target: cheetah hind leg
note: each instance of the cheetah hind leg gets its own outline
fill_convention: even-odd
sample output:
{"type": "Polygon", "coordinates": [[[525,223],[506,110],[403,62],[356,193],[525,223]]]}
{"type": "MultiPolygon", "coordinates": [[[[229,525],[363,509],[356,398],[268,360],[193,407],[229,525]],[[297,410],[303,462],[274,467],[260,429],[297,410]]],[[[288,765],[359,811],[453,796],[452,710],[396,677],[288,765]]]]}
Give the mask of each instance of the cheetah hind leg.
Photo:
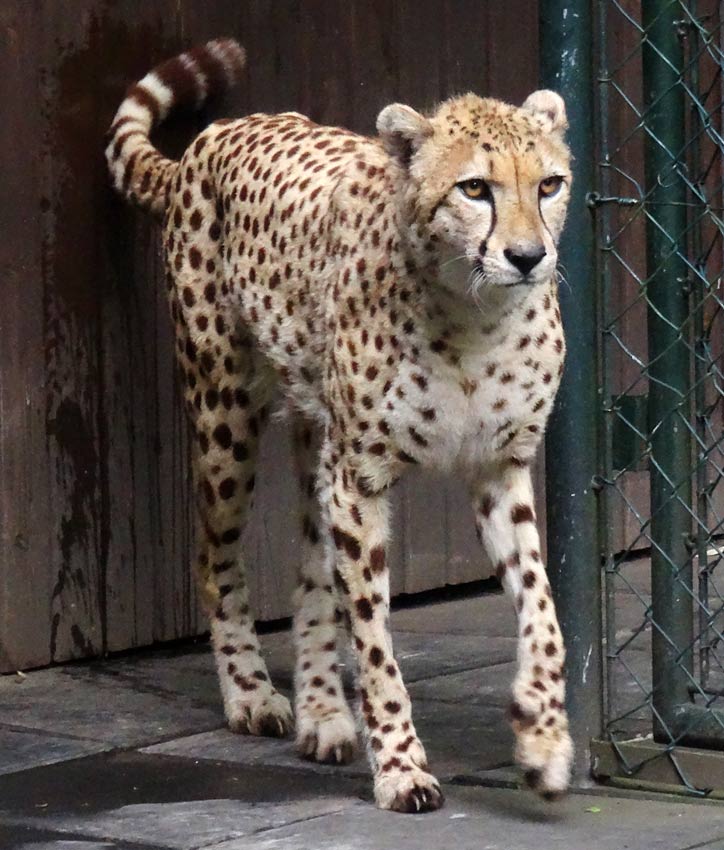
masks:
{"type": "Polygon", "coordinates": [[[323,539],[322,523],[316,489],[317,470],[319,455],[319,440],[316,428],[300,416],[294,422],[294,453],[301,494],[303,544],[299,584],[295,593],[294,635],[297,651],[295,675],[295,703],[298,753],[304,758],[325,763],[344,764],[353,760],[357,748],[357,736],[355,720],[347,704],[339,671],[337,629],[342,613],[323,539]]]}
{"type": "MultiPolygon", "coordinates": [[[[203,602],[209,617],[212,641],[226,717],[231,731],[263,736],[285,737],[293,728],[293,717],[289,700],[274,688],[261,653],[250,604],[240,541],[252,500],[259,435],[266,416],[268,392],[262,392],[252,355],[241,346],[227,347],[231,368],[214,381],[201,371],[197,372],[194,387],[189,393],[191,404],[187,405],[196,434],[195,475],[199,492],[199,558],[197,569],[203,602]],[[251,395],[245,390],[254,385],[257,391],[251,395]]],[[[185,364],[188,371],[194,364],[185,364]]]]}

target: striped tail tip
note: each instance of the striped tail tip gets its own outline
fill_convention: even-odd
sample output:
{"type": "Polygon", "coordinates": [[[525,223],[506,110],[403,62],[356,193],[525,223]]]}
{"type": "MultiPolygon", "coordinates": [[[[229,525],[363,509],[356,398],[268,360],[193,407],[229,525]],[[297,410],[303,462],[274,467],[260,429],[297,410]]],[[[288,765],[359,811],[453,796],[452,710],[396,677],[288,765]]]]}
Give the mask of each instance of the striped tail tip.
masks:
{"type": "Polygon", "coordinates": [[[246,58],[245,50],[234,39],[217,39],[183,53],[160,64],[129,89],[124,102],[115,119],[121,118],[124,105],[137,116],[141,110],[146,113],[149,130],[165,119],[170,111],[178,107],[200,108],[209,97],[218,96],[239,82],[246,58]]]}
{"type": "Polygon", "coordinates": [[[107,137],[106,157],[114,186],[125,196],[153,212],[163,211],[168,180],[176,164],[161,156],[148,139],[153,128],[165,119],[170,112],[178,107],[200,108],[209,97],[220,95],[239,81],[246,57],[244,49],[234,39],[222,38],[192,49],[160,64],[129,89],[115,116],[107,137]]]}

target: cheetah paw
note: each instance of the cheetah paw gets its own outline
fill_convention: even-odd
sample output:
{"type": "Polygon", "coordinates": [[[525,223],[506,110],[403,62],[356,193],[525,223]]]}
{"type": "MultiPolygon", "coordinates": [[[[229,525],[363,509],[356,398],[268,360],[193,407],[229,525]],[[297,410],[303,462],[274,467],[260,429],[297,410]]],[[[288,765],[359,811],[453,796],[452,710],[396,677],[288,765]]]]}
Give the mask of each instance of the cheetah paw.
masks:
{"type": "Polygon", "coordinates": [[[333,712],[322,718],[317,718],[302,710],[298,711],[297,726],[297,752],[304,758],[322,763],[339,764],[348,764],[353,760],[356,753],[357,743],[356,725],[349,709],[345,708],[333,712]]]}
{"type": "Polygon", "coordinates": [[[252,703],[246,703],[236,702],[227,707],[227,716],[229,728],[236,733],[268,737],[286,737],[294,726],[293,715],[289,700],[280,693],[274,691],[267,696],[252,703]]]}
{"type": "Polygon", "coordinates": [[[569,786],[573,756],[573,745],[567,730],[559,728],[554,730],[545,730],[548,734],[535,735],[526,731],[519,735],[516,750],[516,760],[523,769],[526,784],[546,800],[553,801],[564,796],[569,786]]]}
{"type": "Polygon", "coordinates": [[[398,812],[415,814],[437,810],[444,805],[444,797],[438,782],[434,776],[420,769],[413,769],[406,772],[397,771],[378,776],[375,782],[375,796],[377,803],[380,808],[398,812]]]}

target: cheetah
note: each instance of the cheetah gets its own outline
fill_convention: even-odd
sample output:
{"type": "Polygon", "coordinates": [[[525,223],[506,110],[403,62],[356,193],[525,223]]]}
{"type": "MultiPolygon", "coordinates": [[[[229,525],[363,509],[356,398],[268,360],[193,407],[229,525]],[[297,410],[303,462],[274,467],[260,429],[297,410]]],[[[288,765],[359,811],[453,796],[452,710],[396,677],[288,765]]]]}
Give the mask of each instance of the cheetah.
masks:
{"type": "Polygon", "coordinates": [[[557,249],[572,185],[564,102],[554,91],[536,91],[519,107],[469,94],[452,97],[427,116],[399,103],[381,109],[374,138],[319,124],[294,112],[211,122],[176,162],[162,156],[148,140],[151,130],[179,105],[197,106],[239,80],[246,54],[234,40],[218,39],[163,63],[130,88],[111,125],[106,153],[113,186],[128,200],[163,219],[168,295],[186,407],[193,432],[199,525],[198,579],[210,627],[226,718],[232,731],[284,737],[294,726],[290,702],[272,685],[256,636],[239,544],[255,486],[256,449],[277,386],[293,423],[295,462],[303,502],[301,564],[294,604],[296,745],[301,756],[323,762],[348,763],[357,748],[356,721],[346,701],[338,661],[338,624],[346,622],[357,664],[360,720],[380,808],[413,813],[438,809],[444,800],[412,721],[411,704],[393,650],[389,627],[389,490],[411,466],[420,465],[457,475],[468,487],[477,531],[518,614],[518,659],[509,714],[516,741],[516,757],[530,785],[549,800],[563,793],[569,784],[573,750],[564,705],[564,647],[541,554],[529,471],[560,381],[565,349],[557,298],[557,249]]]}

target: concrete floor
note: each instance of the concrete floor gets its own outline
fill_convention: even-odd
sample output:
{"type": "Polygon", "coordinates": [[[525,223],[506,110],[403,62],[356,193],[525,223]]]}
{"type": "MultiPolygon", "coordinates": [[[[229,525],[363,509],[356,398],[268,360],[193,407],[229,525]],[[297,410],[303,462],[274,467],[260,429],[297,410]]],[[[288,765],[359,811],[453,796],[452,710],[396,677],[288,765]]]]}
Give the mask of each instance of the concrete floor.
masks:
{"type": "MultiPolygon", "coordinates": [[[[0,680],[0,850],[160,850],[333,849],[458,850],[710,850],[724,848],[724,804],[586,790],[551,806],[519,788],[510,757],[512,742],[503,714],[515,656],[514,621],[507,601],[495,593],[483,596],[397,611],[393,616],[396,650],[414,701],[416,723],[435,773],[443,782],[448,804],[442,811],[418,817],[380,812],[373,807],[367,768],[362,760],[342,768],[315,765],[296,758],[292,742],[234,736],[225,730],[210,652],[204,645],[141,653],[104,662],[71,665],[0,680]]],[[[287,692],[291,681],[290,635],[278,632],[263,639],[273,678],[287,692]]]]}

